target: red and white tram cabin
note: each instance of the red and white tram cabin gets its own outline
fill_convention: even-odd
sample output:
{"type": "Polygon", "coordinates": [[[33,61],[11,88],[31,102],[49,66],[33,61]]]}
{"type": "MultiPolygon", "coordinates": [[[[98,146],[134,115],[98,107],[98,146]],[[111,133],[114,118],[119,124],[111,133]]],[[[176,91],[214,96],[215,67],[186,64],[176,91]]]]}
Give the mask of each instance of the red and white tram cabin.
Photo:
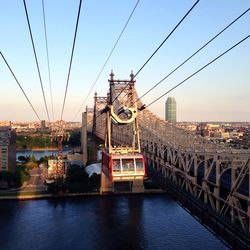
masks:
{"type": "Polygon", "coordinates": [[[139,180],[143,180],[145,175],[145,161],[143,155],[138,153],[130,154],[107,154],[109,153],[103,151],[102,154],[102,170],[103,172],[107,177],[110,181],[126,181],[139,180]]]}

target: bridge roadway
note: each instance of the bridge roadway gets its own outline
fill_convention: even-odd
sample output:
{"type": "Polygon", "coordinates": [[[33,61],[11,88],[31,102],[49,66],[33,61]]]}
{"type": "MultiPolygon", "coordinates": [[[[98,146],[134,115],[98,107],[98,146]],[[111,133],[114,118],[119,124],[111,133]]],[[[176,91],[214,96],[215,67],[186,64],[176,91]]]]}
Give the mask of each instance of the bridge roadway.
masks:
{"type": "MultiPolygon", "coordinates": [[[[228,148],[224,145],[209,141],[202,137],[174,126],[161,119],[151,112],[146,108],[139,112],[139,131],[142,151],[150,167],[152,167],[157,176],[161,176],[161,180],[167,180],[169,186],[176,188],[171,190],[180,190],[189,196],[188,203],[199,204],[199,206],[204,208],[203,212],[194,209],[194,216],[196,211],[201,214],[207,212],[209,218],[211,210],[223,221],[221,229],[214,232],[219,234],[223,237],[224,230],[230,231],[226,240],[232,244],[236,237],[236,242],[244,241],[247,237],[242,237],[238,239],[238,235],[247,235],[249,238],[250,230],[250,150],[239,150],[228,148]],[[231,228],[238,228],[237,232],[231,228]]],[[[101,112],[107,104],[107,97],[94,97],[94,108],[91,112],[87,112],[88,122],[88,130],[101,139],[105,139],[106,118],[106,114],[101,112]]],[[[133,137],[132,128],[129,123],[128,125],[119,126],[113,125],[112,130],[112,145],[131,145],[133,137]]],[[[128,95],[122,93],[113,104],[115,112],[122,106],[126,105],[126,97],[128,100],[128,95]]],[[[112,84],[110,90],[111,96],[116,97],[122,87],[112,84]]],[[[130,86],[130,92],[133,88],[134,99],[139,99],[134,86],[130,86]]],[[[138,100],[137,104],[140,108],[143,104],[138,100]]],[[[249,242],[247,241],[243,245],[248,246],[249,242]]]]}

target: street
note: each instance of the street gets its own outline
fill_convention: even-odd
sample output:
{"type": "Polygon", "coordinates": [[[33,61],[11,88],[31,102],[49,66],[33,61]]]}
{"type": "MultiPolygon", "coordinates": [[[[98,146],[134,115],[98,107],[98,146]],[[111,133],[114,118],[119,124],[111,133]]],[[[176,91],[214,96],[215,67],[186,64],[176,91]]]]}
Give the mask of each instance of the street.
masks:
{"type": "Polygon", "coordinates": [[[35,168],[29,171],[30,177],[29,181],[28,181],[26,186],[22,188],[21,192],[25,192],[40,191],[45,191],[46,189],[46,185],[45,187],[44,182],[47,176],[47,172],[48,172],[47,168],[44,164],[40,164],[38,168],[35,168]]]}

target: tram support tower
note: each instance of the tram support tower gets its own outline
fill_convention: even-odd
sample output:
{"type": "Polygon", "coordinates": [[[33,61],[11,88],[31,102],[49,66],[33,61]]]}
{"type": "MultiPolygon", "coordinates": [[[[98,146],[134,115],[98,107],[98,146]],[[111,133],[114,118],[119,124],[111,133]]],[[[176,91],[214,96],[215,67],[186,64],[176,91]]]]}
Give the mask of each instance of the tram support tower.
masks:
{"type": "Polygon", "coordinates": [[[53,169],[52,174],[52,178],[56,179],[62,177],[64,178],[66,173],[65,164],[64,165],[63,154],[63,141],[65,140],[69,140],[70,134],[62,129],[62,128],[59,129],[51,133],[51,140],[53,140],[57,142],[58,148],[57,162],[55,167],[53,169]]]}
{"type": "Polygon", "coordinates": [[[135,82],[133,72],[130,76],[130,80],[115,80],[113,70],[110,75],[109,84],[109,90],[106,107],[101,111],[106,114],[105,148],[102,153],[102,163],[101,186],[100,193],[113,192],[126,192],[139,193],[144,192],[143,180],[145,175],[145,162],[141,153],[140,140],[140,133],[138,125],[138,112],[137,105],[134,101],[134,86],[135,82]],[[129,144],[121,145],[117,144],[115,139],[122,129],[129,131],[131,140],[130,140],[129,144]]]}

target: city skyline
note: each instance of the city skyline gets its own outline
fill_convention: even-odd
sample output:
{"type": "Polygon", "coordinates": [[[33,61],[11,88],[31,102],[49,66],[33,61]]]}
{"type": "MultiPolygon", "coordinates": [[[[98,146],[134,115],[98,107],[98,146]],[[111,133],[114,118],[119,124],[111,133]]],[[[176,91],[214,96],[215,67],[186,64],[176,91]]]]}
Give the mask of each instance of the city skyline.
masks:
{"type": "MultiPolygon", "coordinates": [[[[249,72],[250,40],[246,41],[209,67],[170,93],[178,100],[178,121],[223,121],[227,122],[240,121],[245,122],[250,121],[250,98],[249,72]]],[[[107,1],[84,1],[79,22],[79,28],[76,40],[76,45],[63,120],[71,121],[87,95],[90,89],[136,2],[131,0],[125,2],[107,1]]],[[[157,1],[157,5],[151,1],[140,1],[137,8],[113,54],[90,95],[85,105],[93,106],[94,90],[101,96],[106,95],[108,84],[107,80],[112,68],[116,77],[120,79],[129,79],[130,70],[136,72],[194,3],[194,1],[176,2],[157,1]]],[[[195,8],[144,69],[136,78],[136,87],[139,97],[233,20],[249,7],[249,1],[227,1],[200,1],[195,8]]],[[[0,16],[1,44],[1,51],[5,56],[13,70],[38,112],[42,120],[47,120],[29,35],[22,1],[2,1],[0,5],[1,12],[0,16]]],[[[55,120],[60,120],[63,96],[65,88],[78,5],[79,1],[44,1],[45,5],[49,51],[51,66],[52,86],[55,111],[55,120]]],[[[194,72],[247,35],[250,17],[248,13],[238,21],[203,51],[141,100],[147,104],[194,72]]],[[[33,121],[37,120],[35,116],[2,59],[0,63],[1,80],[0,103],[0,120],[23,121],[33,121]]],[[[41,1],[26,1],[36,48],[50,114],[51,110],[42,15],[41,1]]],[[[167,98],[163,98],[149,108],[153,112],[164,119],[164,104],[167,98]]],[[[80,113],[75,121],[81,121],[80,113]]]]}

